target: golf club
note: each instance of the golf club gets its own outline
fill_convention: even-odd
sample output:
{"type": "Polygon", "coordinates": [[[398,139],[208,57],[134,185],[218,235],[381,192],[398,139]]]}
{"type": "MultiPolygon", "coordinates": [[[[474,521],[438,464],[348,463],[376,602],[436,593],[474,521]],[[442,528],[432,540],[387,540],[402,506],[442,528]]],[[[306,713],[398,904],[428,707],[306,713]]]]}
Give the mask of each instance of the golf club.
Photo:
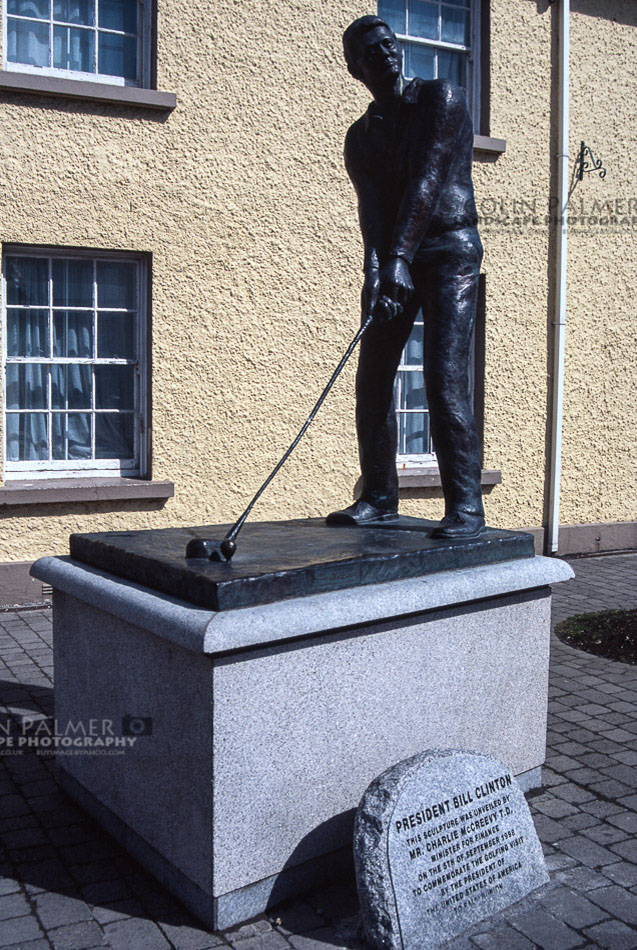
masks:
{"type": "Polygon", "coordinates": [[[194,538],[188,543],[186,550],[186,558],[196,558],[222,562],[230,562],[237,548],[236,539],[255,504],[291,454],[309,427],[326,397],[358,343],[372,322],[374,316],[370,314],[363,323],[350,344],[299,432],[283,456],[256,493],[244,511],[221,540],[194,538]]]}

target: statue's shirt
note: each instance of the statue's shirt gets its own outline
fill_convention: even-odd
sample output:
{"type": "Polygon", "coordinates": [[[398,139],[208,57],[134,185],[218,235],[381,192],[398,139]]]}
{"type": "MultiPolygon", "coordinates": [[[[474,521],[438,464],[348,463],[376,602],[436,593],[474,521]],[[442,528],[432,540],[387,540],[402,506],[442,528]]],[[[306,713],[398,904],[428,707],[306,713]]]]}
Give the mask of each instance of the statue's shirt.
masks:
{"type": "Polygon", "coordinates": [[[477,219],[472,180],[473,130],[463,91],[446,80],[426,81],[416,78],[407,85],[394,113],[383,115],[373,101],[365,114],[348,130],[345,145],[345,164],[358,194],[360,219],[367,259],[375,250],[381,263],[388,252],[400,254],[410,261],[426,251],[428,245],[446,232],[476,227],[477,219]]]}

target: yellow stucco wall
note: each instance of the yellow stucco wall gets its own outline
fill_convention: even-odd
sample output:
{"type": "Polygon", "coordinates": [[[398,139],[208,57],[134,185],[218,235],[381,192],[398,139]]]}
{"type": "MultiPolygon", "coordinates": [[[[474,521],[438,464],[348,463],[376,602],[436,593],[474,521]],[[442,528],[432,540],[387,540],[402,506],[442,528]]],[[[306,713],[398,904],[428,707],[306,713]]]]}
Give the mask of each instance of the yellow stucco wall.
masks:
{"type": "MultiPolygon", "coordinates": [[[[167,117],[112,107],[7,94],[0,105],[0,179],[3,191],[1,241],[153,252],[153,475],[175,481],[175,497],[166,504],[131,502],[2,509],[1,562],[66,551],[69,532],[200,523],[234,519],[291,440],[357,327],[361,256],[354,197],[341,160],[344,131],[366,105],[369,94],[346,74],[339,39],[348,21],[373,8],[352,0],[342,4],[282,3],[239,3],[224,0],[196,5],[170,0],[158,4],[158,88],[177,92],[178,108],[167,117]]],[[[627,454],[636,437],[629,435],[630,334],[635,331],[627,268],[635,263],[634,233],[616,231],[598,240],[597,232],[571,238],[563,518],[568,523],[634,518],[624,490],[633,473],[627,454]]],[[[486,496],[488,521],[501,526],[540,525],[543,517],[547,387],[547,315],[549,232],[545,225],[517,228],[496,223],[483,229],[487,294],[485,467],[502,469],[503,482],[486,496]]],[[[492,0],[491,134],[508,139],[506,155],[475,163],[477,203],[536,199],[544,211],[551,186],[551,44],[553,8],[527,0],[492,0]]],[[[637,35],[627,1],[606,0],[598,16],[573,13],[573,147],[586,137],[607,161],[608,179],[583,181],[578,194],[625,197],[630,191],[632,101],[631,68],[637,35]],[[617,84],[600,84],[600,63],[617,84]]],[[[353,420],[353,360],[307,436],[255,512],[255,519],[314,516],[349,502],[358,473],[353,420]]],[[[440,492],[405,492],[402,511],[426,517],[441,514],[440,492]]]]}
{"type": "Polygon", "coordinates": [[[635,175],[636,110],[637,6],[629,0],[605,0],[601,4],[586,0],[574,0],[571,27],[572,36],[571,153],[575,154],[583,139],[608,170],[605,180],[588,173],[573,194],[569,250],[567,334],[565,372],[564,463],[562,522],[629,520],[637,519],[637,467],[634,460],[637,441],[637,321],[634,289],[637,276],[637,179],[635,175]]]}

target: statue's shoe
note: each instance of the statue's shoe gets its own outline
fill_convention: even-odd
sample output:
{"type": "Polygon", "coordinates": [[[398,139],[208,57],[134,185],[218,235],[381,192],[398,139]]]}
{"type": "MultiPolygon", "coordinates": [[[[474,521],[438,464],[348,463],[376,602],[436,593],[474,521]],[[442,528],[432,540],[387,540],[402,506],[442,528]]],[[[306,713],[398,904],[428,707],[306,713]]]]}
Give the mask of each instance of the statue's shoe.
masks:
{"type": "Polygon", "coordinates": [[[397,520],[399,516],[397,512],[379,508],[368,502],[360,500],[342,510],[336,511],[329,514],[326,519],[326,525],[360,525],[368,523],[383,521],[384,522],[397,520]]]}
{"type": "Polygon", "coordinates": [[[444,517],[436,528],[431,532],[431,538],[437,540],[460,540],[478,538],[485,532],[485,521],[483,515],[459,511],[454,511],[444,517]]]}

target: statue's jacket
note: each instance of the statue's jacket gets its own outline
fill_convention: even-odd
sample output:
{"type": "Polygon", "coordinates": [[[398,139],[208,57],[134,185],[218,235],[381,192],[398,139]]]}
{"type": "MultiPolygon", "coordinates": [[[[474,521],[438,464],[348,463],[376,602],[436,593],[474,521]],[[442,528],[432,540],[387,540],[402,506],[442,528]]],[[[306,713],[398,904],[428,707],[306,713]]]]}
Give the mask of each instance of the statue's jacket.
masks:
{"type": "MultiPolygon", "coordinates": [[[[424,80],[416,78],[406,86],[395,114],[384,116],[373,101],[364,115],[349,128],[345,143],[345,164],[358,196],[360,224],[365,247],[366,265],[375,261],[382,263],[389,253],[399,255],[410,262],[427,259],[428,252],[452,235],[448,232],[463,232],[478,227],[472,180],[473,128],[463,90],[447,80],[424,80]]],[[[472,230],[478,242],[477,230],[472,230]]]]}

